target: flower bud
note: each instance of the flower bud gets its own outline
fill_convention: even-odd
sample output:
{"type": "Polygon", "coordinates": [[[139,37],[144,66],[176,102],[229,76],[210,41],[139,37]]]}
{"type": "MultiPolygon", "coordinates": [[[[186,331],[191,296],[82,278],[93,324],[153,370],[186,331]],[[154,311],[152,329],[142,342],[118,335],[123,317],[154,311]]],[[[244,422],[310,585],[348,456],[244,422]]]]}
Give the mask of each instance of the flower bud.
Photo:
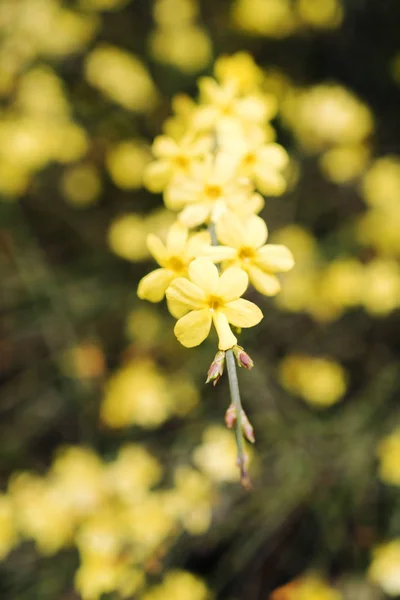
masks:
{"type": "Polygon", "coordinates": [[[237,345],[233,347],[233,352],[236,359],[236,361],[239,367],[243,367],[249,370],[253,368],[254,364],[254,363],[250,356],[245,352],[243,348],[237,345]]]}
{"type": "MultiPolygon", "coordinates": [[[[248,441],[252,443],[256,443],[255,442],[254,430],[246,414],[242,408],[241,413],[241,427],[243,434],[248,441]]],[[[228,429],[232,429],[235,424],[237,420],[237,411],[235,406],[232,403],[227,410],[225,416],[225,422],[228,429]]]]}
{"type": "Polygon", "coordinates": [[[212,380],[214,387],[222,375],[224,370],[225,362],[225,351],[218,351],[214,358],[214,359],[210,366],[207,374],[207,378],[206,382],[207,384],[212,380]]]}
{"type": "Polygon", "coordinates": [[[232,429],[235,423],[237,418],[237,413],[236,408],[232,403],[227,410],[225,416],[225,422],[228,429],[232,429]]]}

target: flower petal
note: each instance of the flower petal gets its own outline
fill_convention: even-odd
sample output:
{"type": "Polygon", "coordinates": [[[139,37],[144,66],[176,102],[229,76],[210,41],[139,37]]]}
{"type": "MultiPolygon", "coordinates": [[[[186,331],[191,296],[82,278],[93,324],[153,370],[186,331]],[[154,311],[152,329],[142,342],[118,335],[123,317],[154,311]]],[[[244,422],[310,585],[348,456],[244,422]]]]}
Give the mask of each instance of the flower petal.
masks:
{"type": "Polygon", "coordinates": [[[175,156],[179,152],[179,148],[177,144],[171,137],[160,135],[155,138],[152,147],[152,151],[155,156],[164,158],[165,157],[171,158],[175,156]]]}
{"type": "Polygon", "coordinates": [[[263,314],[257,305],[247,300],[240,298],[226,304],[222,310],[231,324],[237,327],[252,327],[258,324],[263,319],[263,314]]]}
{"type": "Polygon", "coordinates": [[[248,284],[248,278],[247,274],[243,269],[236,267],[230,267],[221,275],[218,288],[218,294],[225,302],[229,302],[238,298],[243,295],[247,288],[248,284]]]}
{"type": "Polygon", "coordinates": [[[285,149],[280,145],[276,143],[272,143],[265,145],[259,149],[258,154],[258,159],[260,163],[264,165],[268,165],[278,170],[282,170],[288,165],[289,159],[288,155],[285,149]]]}
{"type": "Polygon", "coordinates": [[[160,193],[165,188],[169,181],[171,177],[172,173],[171,165],[167,161],[161,160],[156,160],[146,166],[143,175],[143,183],[146,188],[150,191],[154,193],[160,193]]]}
{"type": "Polygon", "coordinates": [[[226,315],[218,310],[213,313],[212,318],[215,328],[216,328],[219,340],[218,348],[221,350],[227,350],[231,348],[237,344],[237,339],[232,332],[227,319],[226,315]]]}
{"type": "Polygon", "coordinates": [[[192,205],[186,206],[179,215],[178,220],[188,228],[193,228],[207,222],[209,218],[211,210],[211,206],[206,203],[197,203],[192,205]]]}
{"type": "Polygon", "coordinates": [[[209,309],[190,311],[189,313],[178,320],[175,326],[174,331],[175,334],[180,343],[186,347],[193,347],[202,343],[208,335],[210,331],[212,319],[209,309]]]}
{"type": "Polygon", "coordinates": [[[290,250],[284,245],[269,244],[264,246],[257,251],[255,262],[259,266],[264,270],[274,272],[286,272],[293,268],[294,264],[294,259],[290,250]]]}
{"type": "Polygon", "coordinates": [[[217,290],[219,282],[219,276],[217,268],[209,258],[197,258],[190,263],[188,270],[190,280],[197,286],[207,294],[215,294],[217,290]]]}
{"type": "Polygon", "coordinates": [[[228,260],[235,260],[237,256],[237,251],[235,248],[231,248],[226,246],[211,246],[211,245],[204,249],[204,255],[208,258],[217,263],[228,260]]]}
{"type": "Polygon", "coordinates": [[[178,277],[171,284],[166,291],[167,299],[173,302],[179,303],[182,307],[186,306],[188,310],[195,309],[199,309],[204,307],[205,297],[203,290],[186,278],[178,277]]]}
{"type": "Polygon", "coordinates": [[[240,218],[234,213],[232,211],[226,210],[219,218],[216,224],[216,231],[217,237],[220,243],[226,246],[237,248],[246,243],[246,231],[240,218]]]}
{"type": "Polygon", "coordinates": [[[151,302],[160,302],[164,297],[166,290],[174,277],[174,273],[167,269],[161,268],[153,271],[145,276],[139,283],[137,293],[139,298],[147,300],[151,302]]]}
{"type": "Polygon", "coordinates": [[[181,223],[177,222],[172,225],[169,230],[167,235],[166,244],[168,251],[169,255],[178,255],[182,253],[188,238],[188,231],[186,227],[181,223]]]}
{"type": "Polygon", "coordinates": [[[255,170],[255,180],[256,186],[262,194],[269,196],[278,196],[282,195],[286,188],[286,182],[284,177],[276,170],[272,168],[268,169],[264,167],[257,166],[255,170]]]}
{"type": "Polygon", "coordinates": [[[262,246],[266,243],[268,236],[268,231],[267,226],[264,220],[260,217],[256,215],[251,215],[245,222],[245,228],[246,232],[245,239],[245,244],[252,248],[258,248],[262,246]]]}
{"type": "Polygon", "coordinates": [[[255,266],[249,266],[248,271],[250,280],[254,287],[261,293],[267,296],[274,296],[279,293],[281,287],[278,278],[274,275],[265,272],[259,268],[255,266]]]}
{"type": "Polygon", "coordinates": [[[210,235],[208,231],[201,231],[190,236],[190,237],[186,245],[186,256],[191,260],[204,254],[205,249],[209,247],[211,243],[211,239],[210,235]]]}
{"type": "Polygon", "coordinates": [[[166,249],[163,243],[158,236],[152,234],[148,234],[147,239],[147,246],[151,254],[159,265],[164,266],[168,258],[168,254],[166,249]]]}

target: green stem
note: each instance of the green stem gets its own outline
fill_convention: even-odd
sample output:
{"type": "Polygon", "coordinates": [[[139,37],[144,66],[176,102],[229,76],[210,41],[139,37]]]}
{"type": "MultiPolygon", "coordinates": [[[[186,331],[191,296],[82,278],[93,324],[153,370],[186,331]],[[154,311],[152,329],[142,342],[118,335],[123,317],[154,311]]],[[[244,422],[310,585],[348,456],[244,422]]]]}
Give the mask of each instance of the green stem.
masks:
{"type": "MultiPolygon", "coordinates": [[[[226,351],[226,361],[228,376],[231,401],[236,410],[235,433],[237,449],[237,463],[240,470],[240,479],[243,486],[247,488],[250,486],[250,481],[247,473],[246,464],[246,456],[244,448],[244,444],[242,426],[242,407],[237,372],[236,361],[232,349],[226,351]]],[[[214,223],[210,223],[208,228],[210,233],[211,241],[212,245],[218,245],[218,240],[216,234],[214,223]]]]}
{"type": "Polygon", "coordinates": [[[235,358],[232,350],[226,350],[226,360],[231,400],[236,410],[235,434],[237,449],[237,461],[240,471],[240,479],[243,486],[248,487],[250,482],[248,476],[246,466],[246,457],[244,449],[244,444],[242,428],[242,408],[236,364],[235,358]]]}

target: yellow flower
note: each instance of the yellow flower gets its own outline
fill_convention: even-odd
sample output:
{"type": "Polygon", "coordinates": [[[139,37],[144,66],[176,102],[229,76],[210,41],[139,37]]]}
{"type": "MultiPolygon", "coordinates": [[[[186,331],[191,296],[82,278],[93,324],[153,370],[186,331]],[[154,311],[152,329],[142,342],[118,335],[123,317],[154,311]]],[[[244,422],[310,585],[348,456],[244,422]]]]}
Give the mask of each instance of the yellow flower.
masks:
{"type": "Polygon", "coordinates": [[[207,255],[216,262],[225,261],[228,266],[239,266],[248,273],[250,281],[259,292],[268,296],[276,295],[280,290],[280,283],[274,273],[288,271],[294,266],[294,260],[292,254],[286,246],[271,244],[265,245],[268,233],[266,224],[261,218],[254,215],[243,221],[236,215],[231,212],[227,211],[220,218],[216,225],[216,231],[218,239],[224,245],[218,246],[212,246],[207,249],[207,255]]]}
{"type": "Polygon", "coordinates": [[[400,539],[398,538],[380,546],[374,550],[372,563],[370,566],[368,573],[369,578],[383,589],[385,593],[391,596],[398,596],[400,593],[400,539]]]}
{"type": "Polygon", "coordinates": [[[206,245],[209,240],[209,234],[206,232],[201,232],[188,238],[188,230],[179,223],[172,225],[167,236],[166,245],[155,235],[149,234],[147,240],[148,247],[151,253],[161,268],[155,270],[144,277],[140,282],[137,291],[139,298],[147,300],[151,302],[160,302],[164,297],[166,289],[175,278],[186,275],[188,265],[199,253],[203,245],[206,245]]]}
{"type": "Polygon", "coordinates": [[[382,440],[378,447],[377,453],[380,460],[379,475],[382,480],[386,483],[392,485],[400,486],[400,428],[397,428],[396,430],[382,440]]]}
{"type": "Polygon", "coordinates": [[[210,221],[216,221],[218,217],[226,208],[229,202],[239,201],[245,203],[251,190],[249,181],[240,181],[237,176],[237,164],[231,155],[220,153],[214,159],[210,154],[202,164],[194,164],[189,176],[176,178],[174,180],[166,191],[165,198],[166,207],[176,210],[183,209],[179,216],[179,221],[188,227],[195,227],[210,221]]]}
{"type": "Polygon", "coordinates": [[[262,84],[264,77],[263,72],[254,61],[253,57],[247,52],[242,51],[231,55],[221,55],[216,61],[214,67],[214,72],[217,79],[223,83],[231,81],[234,81],[239,91],[245,93],[250,92],[262,84]]]}
{"type": "Polygon", "coordinates": [[[346,372],[340,364],[330,359],[318,358],[297,354],[288,354],[280,364],[279,370],[281,383],[289,392],[300,395],[306,402],[312,405],[321,408],[329,407],[339,401],[345,393],[347,388],[347,381],[346,372]]]}
{"type": "Polygon", "coordinates": [[[156,160],[149,164],[144,173],[144,182],[146,187],[151,191],[155,193],[161,192],[168,184],[175,175],[187,175],[192,164],[205,156],[211,147],[211,138],[204,137],[194,140],[192,135],[186,135],[178,142],[170,137],[165,135],[156,137],[152,146],[152,150],[156,160]]]}
{"type": "Polygon", "coordinates": [[[233,267],[228,269],[220,276],[215,265],[208,258],[199,258],[190,263],[188,270],[189,278],[177,278],[169,287],[166,293],[170,312],[178,319],[174,331],[177,338],[185,347],[194,347],[203,342],[209,334],[212,322],[216,328],[219,340],[219,350],[231,349],[237,342],[237,338],[232,333],[229,323],[236,327],[251,327],[259,323],[263,317],[261,310],[253,303],[241,298],[248,285],[248,276],[244,270],[233,267]]]}
{"type": "Polygon", "coordinates": [[[258,128],[246,134],[245,138],[242,134],[232,140],[231,136],[227,136],[226,142],[222,137],[222,143],[226,152],[235,156],[239,164],[239,174],[253,181],[258,190],[265,195],[278,196],[284,192],[286,187],[286,181],[282,174],[283,169],[288,165],[288,155],[284,148],[278,144],[274,143],[266,143],[266,132],[258,128]]]}
{"type": "Polygon", "coordinates": [[[274,117],[276,113],[277,105],[276,99],[272,95],[252,93],[241,96],[238,92],[238,85],[233,79],[221,84],[210,77],[204,77],[199,80],[200,100],[200,106],[193,118],[193,127],[203,130],[216,128],[218,133],[220,125],[224,126],[228,122],[236,122],[246,127],[250,125],[260,125],[274,117]]]}

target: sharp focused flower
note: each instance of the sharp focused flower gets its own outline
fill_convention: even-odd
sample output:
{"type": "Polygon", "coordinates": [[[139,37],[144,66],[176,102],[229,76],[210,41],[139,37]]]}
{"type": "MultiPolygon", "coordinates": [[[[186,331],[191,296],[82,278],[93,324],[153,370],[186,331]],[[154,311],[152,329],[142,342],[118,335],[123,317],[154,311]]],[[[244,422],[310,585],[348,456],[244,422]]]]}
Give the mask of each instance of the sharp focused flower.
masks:
{"type": "Polygon", "coordinates": [[[174,331],[177,338],[185,347],[193,347],[202,343],[208,335],[213,322],[217,331],[220,351],[232,348],[237,343],[237,339],[232,332],[229,324],[238,327],[252,327],[259,323],[263,317],[261,310],[254,303],[241,298],[248,285],[248,276],[242,269],[234,267],[228,269],[220,276],[215,265],[208,258],[198,258],[189,265],[188,273],[189,278],[177,277],[169,287],[166,293],[169,309],[172,315],[179,319],[176,324],[174,331]]]}
{"type": "Polygon", "coordinates": [[[139,298],[147,300],[151,302],[160,302],[164,297],[166,290],[175,277],[186,276],[188,264],[195,258],[210,239],[208,232],[202,232],[192,235],[189,239],[188,230],[183,225],[177,223],[172,225],[167,236],[166,245],[155,235],[149,234],[147,241],[150,252],[161,267],[145,276],[140,282],[137,291],[139,298]]]}
{"type": "Polygon", "coordinates": [[[280,283],[275,273],[288,271],[294,266],[294,260],[292,254],[286,246],[271,244],[265,245],[268,235],[267,226],[261,218],[254,215],[244,221],[230,211],[226,211],[220,218],[216,225],[217,237],[223,246],[210,246],[207,250],[207,255],[215,262],[224,262],[229,266],[239,266],[248,273],[250,281],[259,292],[268,296],[276,295],[280,290],[280,283]]]}

